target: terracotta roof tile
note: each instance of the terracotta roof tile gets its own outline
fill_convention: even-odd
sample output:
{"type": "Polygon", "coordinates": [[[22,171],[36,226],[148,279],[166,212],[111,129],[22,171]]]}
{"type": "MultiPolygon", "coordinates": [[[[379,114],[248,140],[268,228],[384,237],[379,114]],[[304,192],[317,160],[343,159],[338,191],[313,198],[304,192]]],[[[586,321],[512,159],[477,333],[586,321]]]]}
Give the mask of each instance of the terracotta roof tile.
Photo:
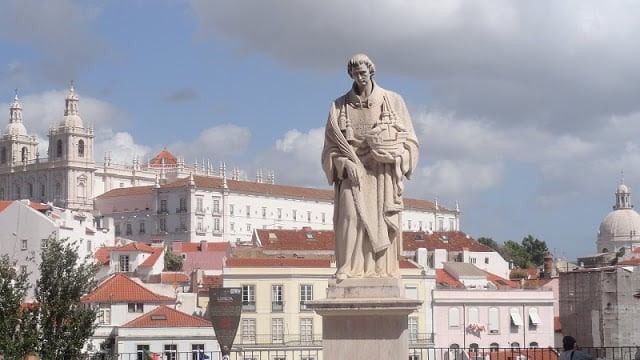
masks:
{"type": "Polygon", "coordinates": [[[154,165],[176,165],[177,163],[177,157],[175,156],[165,148],[149,161],[149,164],[153,166],[154,165]]]}
{"type": "Polygon", "coordinates": [[[327,250],[332,251],[335,249],[334,242],[334,233],[330,230],[313,230],[309,229],[287,230],[278,229],[266,230],[261,229],[256,231],[257,235],[261,242],[263,249],[268,250],[307,250],[311,251],[316,250],[327,250]]]}
{"type": "Polygon", "coordinates": [[[406,251],[414,251],[420,248],[427,248],[428,250],[443,249],[450,251],[463,251],[465,248],[472,252],[495,252],[495,250],[478,242],[463,232],[459,231],[431,232],[423,232],[405,231],[403,234],[403,249],[406,251]]]}
{"type": "Polygon", "coordinates": [[[162,272],[160,278],[161,283],[166,284],[182,284],[189,283],[190,279],[188,275],[183,272],[162,272]]]}
{"type": "Polygon", "coordinates": [[[453,277],[448,272],[443,269],[436,269],[436,286],[440,288],[448,288],[463,289],[464,285],[453,277]]]}
{"type": "MultiPolygon", "coordinates": [[[[49,209],[49,205],[30,201],[29,206],[35,210],[41,211],[41,212],[49,209]]],[[[4,210],[15,201],[22,201],[20,200],[1,200],[0,203],[0,213],[4,210]]]]}
{"type": "Polygon", "coordinates": [[[170,297],[156,294],[146,288],[140,284],[132,280],[123,274],[115,274],[101,283],[94,292],[84,295],[82,299],[83,302],[129,302],[133,301],[138,302],[149,302],[153,303],[164,302],[174,303],[175,299],[170,297]]]}
{"type": "Polygon", "coordinates": [[[234,257],[226,260],[226,267],[289,267],[312,268],[327,268],[331,266],[331,262],[330,258],[288,258],[284,257],[280,258],[276,257],[262,258],[246,258],[234,257]]]}
{"type": "Polygon", "coordinates": [[[159,307],[121,326],[124,328],[169,328],[192,327],[212,327],[211,322],[201,318],[189,315],[180,311],[164,306],[159,306],[159,307]]]}
{"type": "Polygon", "coordinates": [[[484,271],[487,275],[487,280],[491,282],[499,289],[521,288],[520,287],[520,282],[516,280],[513,280],[505,279],[492,273],[491,273],[484,271]]]}
{"type": "Polygon", "coordinates": [[[155,265],[158,260],[162,255],[164,252],[164,248],[153,248],[152,250],[152,254],[139,265],[139,266],[146,267],[150,267],[154,265],[155,265]]]}
{"type": "Polygon", "coordinates": [[[95,252],[95,256],[98,263],[102,265],[108,265],[110,261],[110,255],[112,250],[117,248],[115,247],[108,247],[104,246],[106,247],[101,247],[96,250],[95,252]]]}
{"type": "Polygon", "coordinates": [[[149,195],[153,193],[153,186],[134,186],[136,187],[131,187],[117,188],[110,190],[96,197],[96,199],[100,199],[112,197],[130,196],[143,195],[149,195]]]}
{"type": "Polygon", "coordinates": [[[223,276],[221,275],[204,275],[203,278],[203,282],[202,284],[203,288],[219,288],[223,286],[223,276]]]}
{"type": "Polygon", "coordinates": [[[139,242],[133,242],[126,244],[115,249],[114,248],[115,251],[124,252],[135,252],[154,253],[155,249],[150,246],[147,244],[139,242]]]}
{"type": "Polygon", "coordinates": [[[634,258],[630,259],[624,260],[618,262],[618,265],[624,265],[631,266],[640,265],[640,258],[634,258]]]}

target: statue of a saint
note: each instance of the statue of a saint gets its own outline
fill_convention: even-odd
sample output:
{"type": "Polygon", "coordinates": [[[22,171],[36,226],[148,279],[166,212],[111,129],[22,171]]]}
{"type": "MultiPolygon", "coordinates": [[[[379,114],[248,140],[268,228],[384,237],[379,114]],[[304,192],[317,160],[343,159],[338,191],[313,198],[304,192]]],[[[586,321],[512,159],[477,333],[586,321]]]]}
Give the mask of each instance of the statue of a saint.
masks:
{"type": "Polygon", "coordinates": [[[326,126],[324,147],[322,155],[322,165],[329,182],[335,188],[334,211],[334,229],[337,267],[336,278],[340,280],[355,277],[399,277],[398,257],[402,248],[401,213],[403,209],[403,177],[410,178],[416,166],[418,158],[418,143],[407,108],[401,96],[378,86],[373,80],[375,65],[366,55],[358,54],[348,61],[348,73],[354,81],[351,90],[346,94],[333,101],[326,126]]]}

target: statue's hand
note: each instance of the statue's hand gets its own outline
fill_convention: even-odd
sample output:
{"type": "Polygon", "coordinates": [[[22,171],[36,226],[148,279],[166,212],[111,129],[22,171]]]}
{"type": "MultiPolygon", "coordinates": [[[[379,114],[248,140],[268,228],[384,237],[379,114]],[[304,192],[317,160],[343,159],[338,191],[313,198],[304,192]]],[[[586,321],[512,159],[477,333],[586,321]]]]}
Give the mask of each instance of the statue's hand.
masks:
{"type": "Polygon", "coordinates": [[[359,185],[359,171],[357,165],[353,162],[348,160],[345,164],[345,172],[347,176],[351,181],[352,185],[359,185]]]}
{"type": "Polygon", "coordinates": [[[372,149],[372,151],[371,152],[375,160],[381,163],[392,163],[396,162],[394,157],[389,151],[381,149],[372,149]]]}

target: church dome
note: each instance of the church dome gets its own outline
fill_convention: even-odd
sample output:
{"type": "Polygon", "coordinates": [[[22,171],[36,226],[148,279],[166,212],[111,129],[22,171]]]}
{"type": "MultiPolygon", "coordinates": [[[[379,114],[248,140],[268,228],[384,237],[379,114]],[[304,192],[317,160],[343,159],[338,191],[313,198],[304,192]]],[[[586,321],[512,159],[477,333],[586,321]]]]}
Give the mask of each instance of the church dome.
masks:
{"type": "Polygon", "coordinates": [[[626,208],[624,209],[618,209],[611,212],[603,219],[599,229],[599,237],[609,240],[629,241],[629,236],[632,234],[636,234],[640,235],[640,215],[634,210],[630,208],[626,208]]]}
{"type": "Polygon", "coordinates": [[[78,106],[79,98],[75,91],[72,81],[69,92],[65,100],[65,109],[64,116],[59,125],[62,127],[78,127],[83,128],[83,123],[81,118],[79,115],[79,111],[78,106]]]}
{"type": "Polygon", "coordinates": [[[79,127],[83,127],[83,123],[81,118],[79,115],[75,114],[70,114],[72,115],[68,115],[64,116],[60,123],[61,128],[62,127],[74,127],[78,128],[79,127]]]}
{"type": "Polygon", "coordinates": [[[23,123],[19,122],[14,122],[12,123],[8,123],[4,130],[3,135],[13,135],[24,136],[28,136],[28,134],[26,128],[23,123]]]}
{"type": "Polygon", "coordinates": [[[620,184],[618,187],[616,192],[619,193],[628,193],[630,192],[628,187],[624,184],[620,184]]]}

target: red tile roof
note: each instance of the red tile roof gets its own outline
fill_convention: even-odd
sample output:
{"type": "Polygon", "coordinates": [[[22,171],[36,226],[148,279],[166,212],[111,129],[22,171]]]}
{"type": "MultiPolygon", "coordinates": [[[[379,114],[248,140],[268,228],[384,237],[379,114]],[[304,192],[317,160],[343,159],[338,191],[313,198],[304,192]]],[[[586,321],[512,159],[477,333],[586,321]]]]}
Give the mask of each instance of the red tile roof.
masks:
{"type": "Polygon", "coordinates": [[[505,279],[501,277],[491,273],[485,271],[485,272],[487,276],[487,280],[491,282],[499,289],[503,289],[520,288],[520,282],[516,280],[513,280],[505,279]]]}
{"type": "Polygon", "coordinates": [[[288,230],[275,229],[271,230],[257,230],[257,235],[261,242],[263,249],[268,250],[327,250],[332,251],[335,249],[334,242],[334,233],[330,230],[312,230],[308,229],[294,230],[288,230]]]}
{"type": "Polygon", "coordinates": [[[251,258],[233,257],[226,260],[226,267],[290,267],[313,268],[326,268],[330,267],[331,261],[329,257],[325,258],[286,258],[284,257],[280,258],[276,257],[262,258],[251,258]]]}
{"type": "Polygon", "coordinates": [[[130,196],[143,195],[151,195],[153,192],[153,186],[135,186],[137,187],[132,187],[116,188],[108,191],[96,197],[96,199],[100,199],[112,197],[130,196]]]}
{"type": "Polygon", "coordinates": [[[495,250],[478,242],[463,232],[459,231],[431,232],[419,232],[405,231],[403,234],[403,249],[406,251],[414,251],[420,248],[427,248],[428,250],[441,249],[445,249],[449,251],[463,251],[463,249],[473,252],[495,252],[495,250]]]}
{"type": "Polygon", "coordinates": [[[164,252],[164,248],[152,248],[152,254],[139,265],[139,266],[144,267],[150,267],[156,264],[156,263],[160,257],[164,252]]]}
{"type": "Polygon", "coordinates": [[[189,315],[180,311],[164,306],[159,306],[159,307],[123,325],[124,328],[169,328],[192,327],[208,327],[212,328],[211,322],[201,318],[189,315]]]}
{"type": "Polygon", "coordinates": [[[640,265],[640,258],[634,258],[630,259],[624,260],[618,262],[618,265],[622,265],[631,266],[640,265]]]}
{"type": "Polygon", "coordinates": [[[183,272],[190,273],[196,269],[209,270],[222,270],[224,258],[230,255],[231,251],[231,245],[227,242],[211,242],[201,243],[179,242],[174,241],[172,245],[172,253],[184,255],[183,266],[183,272]],[[203,252],[202,248],[203,244],[205,247],[203,252]]]}
{"type": "Polygon", "coordinates": [[[139,242],[132,242],[116,248],[115,251],[124,252],[137,252],[152,253],[156,250],[147,244],[139,242]]]}
{"type": "MultiPolygon", "coordinates": [[[[35,210],[40,211],[44,211],[49,209],[49,205],[30,201],[29,206],[35,210]]],[[[20,200],[0,200],[0,213],[4,210],[15,201],[22,201],[20,200]]]]}
{"type": "Polygon", "coordinates": [[[438,287],[440,287],[461,289],[465,288],[463,284],[457,280],[446,271],[443,269],[436,269],[436,283],[438,287]]]}
{"type": "Polygon", "coordinates": [[[156,294],[146,288],[140,284],[132,280],[123,274],[116,274],[102,282],[94,292],[84,295],[82,299],[83,302],[113,302],[118,303],[135,301],[136,302],[151,302],[149,303],[167,302],[172,303],[176,299],[165,296],[156,294]]]}
{"type": "Polygon", "coordinates": [[[210,288],[219,288],[223,286],[223,276],[221,275],[203,275],[203,281],[202,286],[207,289],[210,288]]]}
{"type": "Polygon", "coordinates": [[[149,162],[150,165],[176,165],[177,163],[177,157],[175,156],[171,153],[165,148],[152,159],[149,162]]]}
{"type": "Polygon", "coordinates": [[[161,283],[166,284],[180,284],[189,283],[190,279],[188,275],[183,272],[162,272],[160,278],[161,283]]]}
{"type": "Polygon", "coordinates": [[[95,252],[95,256],[97,261],[100,265],[108,265],[110,261],[110,255],[112,250],[117,248],[115,247],[108,247],[104,246],[106,247],[102,247],[98,248],[95,252]]]}

